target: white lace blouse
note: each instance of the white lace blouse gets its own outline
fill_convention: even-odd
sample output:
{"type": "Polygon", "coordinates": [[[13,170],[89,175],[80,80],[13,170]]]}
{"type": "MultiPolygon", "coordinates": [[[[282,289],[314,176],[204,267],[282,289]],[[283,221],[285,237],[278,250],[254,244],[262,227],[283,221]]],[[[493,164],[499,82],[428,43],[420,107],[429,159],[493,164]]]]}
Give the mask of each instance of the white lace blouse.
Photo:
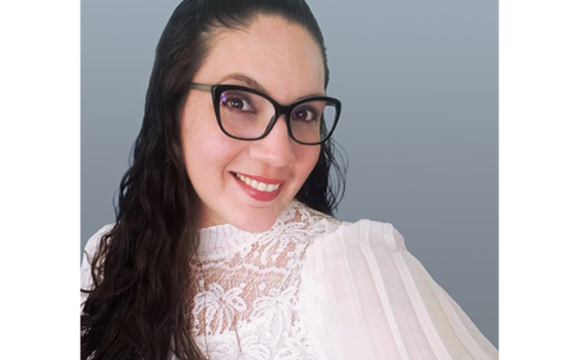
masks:
{"type": "MultiPolygon", "coordinates": [[[[389,224],[364,220],[354,223],[341,222],[294,201],[284,211],[271,229],[262,233],[249,233],[226,224],[200,230],[200,261],[194,263],[195,285],[193,310],[195,321],[192,331],[196,342],[209,360],[267,360],[316,359],[325,360],[472,359],[481,360],[498,359],[497,350],[479,331],[457,304],[437,285],[418,261],[406,250],[402,236],[389,224]]],[[[101,236],[111,228],[106,225],[87,242],[86,251],[90,258],[101,236]]],[[[85,257],[81,271],[82,288],[91,288],[88,262],[85,257]]]]}

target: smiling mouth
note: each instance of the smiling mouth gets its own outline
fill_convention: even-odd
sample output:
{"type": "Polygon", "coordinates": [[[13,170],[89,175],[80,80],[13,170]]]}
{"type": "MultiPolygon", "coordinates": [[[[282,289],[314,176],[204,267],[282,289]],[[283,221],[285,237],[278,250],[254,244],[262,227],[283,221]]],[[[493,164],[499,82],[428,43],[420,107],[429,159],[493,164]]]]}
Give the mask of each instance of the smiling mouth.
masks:
{"type": "Polygon", "coordinates": [[[281,185],[280,183],[276,184],[270,184],[263,182],[261,182],[243,175],[236,173],[231,172],[233,175],[242,182],[243,182],[250,187],[258,191],[269,193],[276,191],[281,185]]]}

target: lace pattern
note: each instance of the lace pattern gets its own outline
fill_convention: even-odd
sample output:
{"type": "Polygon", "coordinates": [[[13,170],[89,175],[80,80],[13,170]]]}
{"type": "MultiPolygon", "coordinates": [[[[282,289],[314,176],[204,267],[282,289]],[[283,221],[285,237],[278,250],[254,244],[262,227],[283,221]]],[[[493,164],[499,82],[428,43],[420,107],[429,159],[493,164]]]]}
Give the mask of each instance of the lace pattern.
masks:
{"type": "Polygon", "coordinates": [[[284,211],[270,230],[257,234],[245,232],[226,224],[201,230],[200,260],[192,264],[194,268],[194,334],[196,342],[209,359],[229,360],[240,359],[265,360],[318,359],[306,338],[305,330],[299,316],[297,292],[300,286],[300,274],[305,256],[305,251],[315,238],[323,234],[326,228],[323,219],[337,221],[294,200],[284,211]]]}

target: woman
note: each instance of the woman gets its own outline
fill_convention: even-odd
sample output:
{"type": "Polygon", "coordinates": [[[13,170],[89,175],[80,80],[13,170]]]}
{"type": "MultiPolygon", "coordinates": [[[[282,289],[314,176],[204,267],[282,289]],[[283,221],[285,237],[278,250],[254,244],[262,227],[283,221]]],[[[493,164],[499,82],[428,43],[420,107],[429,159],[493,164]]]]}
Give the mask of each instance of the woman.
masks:
{"type": "Polygon", "coordinates": [[[135,145],[133,165],[122,180],[116,224],[102,228],[87,244],[83,271],[82,344],[82,358],[189,359],[470,359],[496,359],[496,351],[444,291],[440,289],[405,248],[402,237],[391,225],[364,221],[353,224],[339,222],[331,217],[340,195],[329,186],[329,169],[335,164],[330,138],[340,115],[340,102],[324,94],[329,79],[323,37],[307,5],[301,1],[186,0],[178,6],[161,37],[148,91],[143,126],[135,145]]]}

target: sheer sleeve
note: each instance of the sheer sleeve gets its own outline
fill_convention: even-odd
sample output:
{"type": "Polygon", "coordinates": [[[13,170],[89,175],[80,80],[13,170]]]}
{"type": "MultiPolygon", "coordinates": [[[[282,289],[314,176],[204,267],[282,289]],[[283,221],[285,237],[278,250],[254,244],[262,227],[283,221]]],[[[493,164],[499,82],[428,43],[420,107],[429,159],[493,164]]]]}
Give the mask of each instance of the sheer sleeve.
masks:
{"type": "Polygon", "coordinates": [[[441,287],[437,285],[417,259],[406,250],[403,238],[397,230],[390,224],[362,220],[354,224],[344,223],[335,230],[315,241],[308,250],[302,273],[300,295],[301,310],[309,337],[322,358],[335,360],[358,359],[376,360],[381,359],[435,359],[490,360],[498,358],[497,350],[479,331],[469,318],[441,287]]]}
{"type": "MultiPolygon", "coordinates": [[[[88,290],[92,289],[93,283],[91,273],[91,261],[98,247],[102,237],[109,231],[110,231],[114,225],[110,224],[104,226],[100,229],[90,238],[85,246],[83,258],[81,266],[81,289],[88,290]]],[[[80,302],[82,307],[87,298],[88,294],[81,292],[81,297],[80,302]]]]}

